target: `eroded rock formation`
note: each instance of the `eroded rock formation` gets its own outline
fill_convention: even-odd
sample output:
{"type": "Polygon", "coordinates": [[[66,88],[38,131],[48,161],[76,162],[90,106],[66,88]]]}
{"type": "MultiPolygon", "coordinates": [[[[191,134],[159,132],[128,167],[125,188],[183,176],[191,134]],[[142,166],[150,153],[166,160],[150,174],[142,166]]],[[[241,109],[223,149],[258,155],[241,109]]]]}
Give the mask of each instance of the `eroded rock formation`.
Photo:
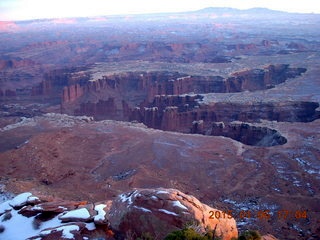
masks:
{"type": "MultiPolygon", "coordinates": [[[[258,126],[254,126],[248,123],[236,122],[229,123],[225,125],[222,121],[217,123],[213,123],[211,131],[209,130],[208,134],[215,136],[222,136],[229,137],[233,139],[248,145],[252,145],[257,146],[266,147],[285,144],[288,140],[284,137],[276,130],[265,127],[258,126]]],[[[195,122],[198,124],[197,129],[201,128],[201,123],[195,122]]]]}
{"type": "MultiPolygon", "coordinates": [[[[189,133],[199,133],[211,135],[217,135],[217,129],[212,131],[212,122],[230,122],[234,121],[251,122],[256,122],[262,119],[273,121],[304,122],[312,121],[318,118],[319,114],[316,109],[320,106],[315,102],[301,102],[297,101],[273,102],[211,102],[207,100],[203,101],[209,93],[229,93],[247,91],[254,91],[268,89],[284,82],[288,79],[298,76],[305,72],[306,68],[292,68],[287,64],[279,64],[277,65],[269,65],[262,69],[249,69],[233,73],[231,77],[225,78],[218,76],[190,76],[174,72],[131,72],[109,75],[95,81],[90,81],[83,85],[75,84],[64,87],[61,107],[62,111],[69,114],[94,116],[98,120],[107,119],[126,120],[142,122],[149,127],[165,130],[189,133]],[[203,121],[199,126],[198,121],[203,121]]],[[[242,130],[240,132],[248,136],[234,136],[235,132],[227,134],[232,128],[227,127],[221,134],[250,145],[260,145],[269,146],[286,143],[280,135],[278,140],[263,143],[262,138],[269,136],[277,137],[269,131],[259,127],[255,130],[249,126],[250,133],[242,130]],[[255,134],[254,140],[247,140],[255,134]]]]}
{"type": "MultiPolygon", "coordinates": [[[[148,116],[144,117],[144,112],[151,112],[146,108],[152,108],[156,107],[162,112],[165,107],[177,106],[181,112],[181,105],[184,101],[183,107],[189,109],[198,104],[189,101],[190,96],[184,97],[175,95],[191,94],[224,93],[261,90],[271,88],[278,84],[282,83],[289,78],[293,78],[302,74],[307,69],[301,68],[291,68],[286,64],[278,65],[271,65],[261,69],[247,70],[235,73],[230,78],[225,78],[218,76],[191,76],[180,74],[176,72],[131,72],[106,76],[101,79],[94,81],[90,81],[83,85],[76,84],[67,86],[63,89],[62,106],[62,112],[79,115],[85,114],[94,116],[98,119],[114,119],[125,120],[132,119],[142,121],[150,126],[148,123],[143,121],[144,118],[150,119],[148,116]],[[141,114],[137,114],[137,106],[141,110],[141,114]]],[[[162,124],[154,127],[161,128],[162,124]]]]}

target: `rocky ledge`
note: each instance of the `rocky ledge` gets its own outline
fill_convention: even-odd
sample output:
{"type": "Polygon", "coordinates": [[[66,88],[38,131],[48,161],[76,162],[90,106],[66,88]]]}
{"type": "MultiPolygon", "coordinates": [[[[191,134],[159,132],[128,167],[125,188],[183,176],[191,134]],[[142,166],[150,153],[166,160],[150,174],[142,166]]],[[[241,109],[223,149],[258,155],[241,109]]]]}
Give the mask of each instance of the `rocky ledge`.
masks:
{"type": "Polygon", "coordinates": [[[146,236],[151,236],[155,239],[162,239],[169,233],[187,226],[196,227],[197,231],[201,233],[209,229],[215,229],[215,234],[223,239],[230,239],[238,236],[238,232],[235,220],[230,216],[217,209],[212,208],[202,203],[194,197],[183,193],[174,189],[167,189],[160,188],[156,189],[138,189],[118,195],[114,200],[109,200],[96,203],[90,203],[86,201],[68,201],[47,197],[38,197],[28,192],[20,194],[12,199],[0,204],[0,239],[44,239],[133,239],[142,238],[146,236]],[[213,214],[221,216],[220,218],[213,217],[213,214]]]}

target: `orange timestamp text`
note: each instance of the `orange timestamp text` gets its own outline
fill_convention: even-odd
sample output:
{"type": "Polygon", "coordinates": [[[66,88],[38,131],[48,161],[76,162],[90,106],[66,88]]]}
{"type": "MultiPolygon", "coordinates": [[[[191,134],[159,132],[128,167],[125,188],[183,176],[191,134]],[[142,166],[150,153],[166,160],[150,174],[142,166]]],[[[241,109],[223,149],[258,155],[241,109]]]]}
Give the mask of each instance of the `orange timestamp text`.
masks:
{"type": "Polygon", "coordinates": [[[215,219],[228,218],[226,219],[236,218],[245,219],[256,218],[262,220],[268,220],[272,218],[270,217],[275,217],[280,220],[295,219],[297,220],[302,219],[308,219],[307,210],[297,210],[293,211],[287,210],[279,210],[275,212],[273,212],[267,209],[264,210],[259,210],[255,211],[247,210],[242,210],[236,214],[235,215],[233,210],[221,211],[218,210],[214,211],[209,211],[209,219],[215,219]]]}

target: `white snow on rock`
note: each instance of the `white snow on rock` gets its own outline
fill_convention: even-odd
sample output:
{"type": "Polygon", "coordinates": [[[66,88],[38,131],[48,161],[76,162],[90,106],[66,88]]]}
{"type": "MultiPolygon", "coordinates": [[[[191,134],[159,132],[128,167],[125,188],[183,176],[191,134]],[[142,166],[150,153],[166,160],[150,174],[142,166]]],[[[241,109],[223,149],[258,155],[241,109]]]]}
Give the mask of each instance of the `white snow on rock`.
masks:
{"type": "Polygon", "coordinates": [[[2,128],[0,128],[0,132],[8,131],[22,126],[35,126],[36,124],[35,120],[33,119],[35,118],[31,118],[21,117],[19,122],[12,124],[6,126],[2,128]]]}
{"type": "Polygon", "coordinates": [[[173,206],[176,206],[183,209],[188,210],[188,208],[182,204],[181,205],[180,201],[176,200],[178,201],[174,201],[173,204],[173,206]]]}
{"type": "Polygon", "coordinates": [[[44,209],[40,206],[36,206],[38,205],[34,206],[30,209],[33,210],[38,211],[36,210],[41,211],[44,209]]]}
{"type": "Polygon", "coordinates": [[[44,237],[45,236],[49,235],[50,233],[58,231],[62,231],[62,237],[68,239],[72,239],[74,238],[74,234],[70,232],[73,231],[79,231],[80,229],[78,225],[68,225],[64,226],[61,226],[53,229],[45,230],[44,230],[40,232],[40,236],[44,237]]]}
{"type": "Polygon", "coordinates": [[[126,194],[122,194],[120,195],[119,196],[119,197],[122,203],[123,202],[128,202],[130,206],[131,203],[132,205],[132,200],[130,195],[129,198],[126,194]]]}
{"type": "Polygon", "coordinates": [[[97,221],[103,221],[105,219],[106,211],[105,213],[104,208],[107,206],[104,204],[98,204],[100,205],[96,205],[94,209],[96,212],[97,210],[97,214],[94,218],[95,223],[97,221]]]}
{"type": "Polygon", "coordinates": [[[136,195],[140,195],[136,192],[138,191],[136,189],[134,192],[127,194],[123,194],[119,195],[119,197],[122,203],[123,202],[128,202],[129,206],[130,205],[133,203],[132,198],[138,196],[136,195]]]}
{"type": "Polygon", "coordinates": [[[57,218],[53,218],[53,219],[42,223],[39,227],[39,229],[35,229],[34,226],[34,221],[35,217],[31,217],[29,218],[24,216],[20,214],[19,215],[17,210],[12,209],[10,213],[12,215],[10,219],[5,221],[3,221],[4,215],[0,217],[0,220],[1,224],[4,228],[4,232],[0,233],[0,239],[7,240],[24,240],[29,238],[33,236],[37,236],[42,229],[53,227],[61,225],[61,223],[57,218]]]}
{"type": "Polygon", "coordinates": [[[179,216],[179,215],[173,212],[163,209],[159,209],[158,211],[165,213],[170,215],[179,216]]]}
{"type": "Polygon", "coordinates": [[[168,194],[168,192],[166,191],[161,190],[157,191],[157,194],[168,194]]]}
{"type": "Polygon", "coordinates": [[[12,207],[10,205],[10,200],[5,202],[4,202],[0,204],[0,215],[1,215],[7,211],[12,209],[12,207]]]}
{"type": "Polygon", "coordinates": [[[146,208],[142,207],[134,206],[134,208],[141,210],[145,212],[149,212],[152,213],[152,211],[146,208]]]}
{"type": "Polygon", "coordinates": [[[90,218],[90,214],[88,210],[85,208],[79,208],[81,209],[72,210],[61,216],[58,218],[62,220],[70,218],[74,218],[86,220],[86,219],[90,218]]]}
{"type": "Polygon", "coordinates": [[[16,207],[22,207],[22,206],[27,204],[28,200],[28,198],[32,196],[32,193],[28,192],[24,192],[26,193],[22,193],[18,195],[11,200],[9,204],[13,207],[15,208],[16,207]]]}
{"type": "Polygon", "coordinates": [[[156,200],[158,200],[158,197],[154,196],[151,196],[151,199],[156,200]]]}
{"type": "Polygon", "coordinates": [[[33,203],[39,200],[39,198],[35,196],[30,196],[30,198],[29,196],[27,200],[28,202],[29,203],[33,203]]]}
{"type": "Polygon", "coordinates": [[[91,223],[86,223],[86,229],[90,231],[92,231],[96,229],[96,226],[94,222],[89,222],[91,223]]]}
{"type": "Polygon", "coordinates": [[[62,206],[58,206],[58,209],[61,209],[65,211],[68,210],[67,208],[62,206]]]}

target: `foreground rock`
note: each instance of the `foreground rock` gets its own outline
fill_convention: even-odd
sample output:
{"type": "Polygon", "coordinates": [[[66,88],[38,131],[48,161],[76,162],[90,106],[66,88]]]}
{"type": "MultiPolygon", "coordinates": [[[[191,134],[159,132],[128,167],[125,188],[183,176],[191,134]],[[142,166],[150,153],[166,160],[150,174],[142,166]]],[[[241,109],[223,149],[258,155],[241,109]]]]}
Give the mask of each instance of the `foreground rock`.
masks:
{"type": "Polygon", "coordinates": [[[38,198],[29,193],[23,193],[8,201],[0,204],[0,226],[2,230],[0,233],[0,239],[38,239],[90,239],[100,237],[104,239],[134,239],[146,236],[152,236],[153,238],[162,239],[170,232],[181,229],[185,227],[196,227],[198,231],[203,233],[210,229],[215,231],[216,235],[226,240],[239,236],[235,220],[229,215],[219,218],[212,218],[212,213],[219,212],[221,217],[223,214],[221,211],[210,207],[202,203],[194,197],[183,193],[174,189],[161,189],[139,189],[117,196],[115,200],[97,204],[90,204],[83,202],[67,201],[43,202],[38,198]],[[18,202],[19,210],[14,208],[18,202]],[[18,224],[21,231],[16,231],[18,224]],[[29,201],[33,199],[38,199],[38,201],[29,201]]]}
{"type": "Polygon", "coordinates": [[[216,235],[224,239],[230,239],[238,236],[235,220],[229,216],[218,218],[211,218],[212,213],[219,212],[223,213],[218,210],[201,203],[199,200],[192,196],[187,195],[175,189],[144,189],[142,190],[136,190],[119,196],[113,203],[109,212],[109,220],[113,228],[121,232],[130,233],[134,236],[140,236],[147,235],[156,236],[160,239],[164,238],[168,233],[191,225],[196,226],[199,231],[204,232],[209,229],[216,229],[216,235]]]}

